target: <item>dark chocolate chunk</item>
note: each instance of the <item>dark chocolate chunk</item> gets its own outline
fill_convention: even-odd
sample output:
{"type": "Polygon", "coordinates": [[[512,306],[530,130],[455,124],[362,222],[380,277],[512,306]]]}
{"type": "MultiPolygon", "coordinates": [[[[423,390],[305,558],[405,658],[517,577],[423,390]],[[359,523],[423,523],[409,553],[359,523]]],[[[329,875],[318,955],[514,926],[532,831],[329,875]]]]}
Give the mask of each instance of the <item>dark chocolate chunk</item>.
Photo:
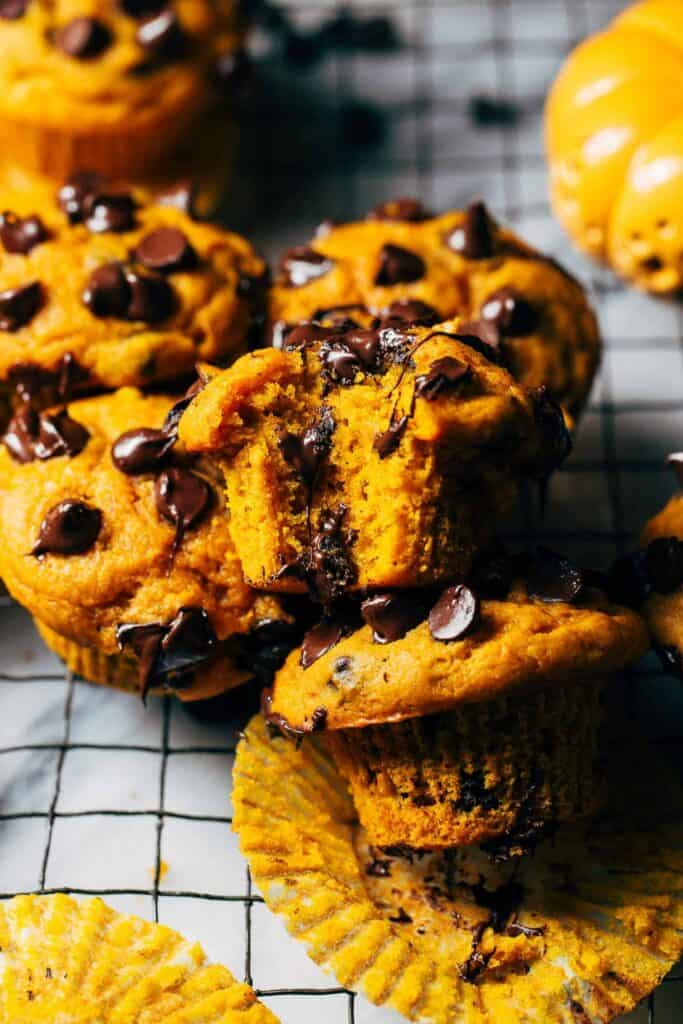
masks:
{"type": "Polygon", "coordinates": [[[378,368],[378,359],[380,354],[381,340],[379,331],[371,328],[352,328],[344,334],[344,344],[355,354],[363,368],[374,369],[378,368]]]}
{"type": "Polygon", "coordinates": [[[11,212],[5,211],[0,217],[0,239],[6,252],[26,255],[37,245],[47,240],[49,236],[48,232],[43,223],[38,216],[34,215],[22,218],[11,212]]]}
{"type": "Polygon", "coordinates": [[[433,215],[419,200],[411,197],[399,197],[401,198],[384,202],[373,208],[367,215],[367,219],[372,220],[389,221],[420,222],[430,219],[433,215]]]}
{"type": "Polygon", "coordinates": [[[302,350],[318,341],[329,339],[338,336],[339,332],[336,327],[328,327],[313,323],[305,323],[291,326],[283,325],[281,333],[281,345],[276,344],[276,338],[272,339],[275,347],[280,347],[287,351],[302,350]]]}
{"type": "Polygon", "coordinates": [[[503,287],[491,294],[481,306],[479,315],[482,320],[495,326],[503,336],[512,337],[519,337],[528,335],[534,332],[538,325],[538,313],[532,304],[513,288],[509,287],[503,287]]]}
{"type": "Polygon", "coordinates": [[[197,188],[191,181],[183,180],[177,182],[160,193],[156,197],[156,202],[160,205],[173,207],[182,211],[192,217],[196,217],[195,205],[197,196],[197,188]]]}
{"type": "Polygon", "coordinates": [[[280,263],[280,269],[284,284],[290,287],[300,287],[304,286],[328,273],[333,268],[333,261],[309,246],[299,246],[291,249],[285,254],[280,263]]]}
{"type": "Polygon", "coordinates": [[[7,20],[17,20],[25,15],[30,0],[0,0],[0,18],[7,20]]]}
{"type": "Polygon", "coordinates": [[[655,538],[648,546],[645,553],[645,569],[647,577],[652,587],[657,593],[664,594],[672,593],[680,588],[683,583],[683,543],[676,536],[655,538]]]}
{"type": "Polygon", "coordinates": [[[436,640],[446,642],[459,640],[477,623],[479,616],[479,601],[473,592],[466,586],[461,583],[446,589],[429,613],[429,626],[431,634],[436,640]]]}
{"type": "Polygon", "coordinates": [[[287,433],[280,438],[279,446],[284,458],[295,470],[306,484],[310,486],[313,482],[322,463],[329,451],[335,427],[335,422],[330,411],[327,407],[322,407],[317,422],[306,429],[301,436],[287,433]]]}
{"type": "Polygon", "coordinates": [[[301,666],[306,669],[336,645],[343,638],[345,630],[343,621],[339,619],[324,619],[305,634],[301,648],[300,661],[301,666]]]}
{"type": "Polygon", "coordinates": [[[683,487],[683,452],[675,452],[668,455],[666,461],[667,465],[674,473],[679,487],[683,487]]]}
{"type": "Polygon", "coordinates": [[[193,269],[197,264],[197,255],[189,241],[182,231],[171,227],[162,227],[146,235],[138,244],[134,253],[134,258],[147,268],[164,273],[171,273],[176,271],[193,269]]]}
{"type": "Polygon", "coordinates": [[[91,196],[87,204],[85,223],[89,230],[95,233],[115,232],[121,233],[132,230],[135,226],[136,203],[131,194],[123,193],[102,193],[91,196]]]}
{"type": "Polygon", "coordinates": [[[99,535],[102,524],[102,514],[100,510],[80,501],[68,499],[59,503],[46,514],[40,526],[38,539],[32,550],[32,555],[57,554],[67,555],[84,553],[94,545],[99,535]]]}
{"type": "Polygon", "coordinates": [[[385,311],[384,320],[396,320],[411,325],[430,326],[439,322],[442,318],[436,309],[428,304],[418,299],[404,299],[393,302],[385,311]]]}
{"type": "Polygon", "coordinates": [[[133,624],[120,624],[115,633],[120,650],[130,647],[139,659],[139,677],[143,701],[151,688],[158,686],[177,690],[190,688],[194,680],[194,671],[212,657],[218,641],[205,609],[194,607],[183,607],[169,623],[133,624]]]}
{"type": "Polygon", "coordinates": [[[107,178],[96,172],[84,171],[75,174],[65,182],[58,192],[57,199],[58,204],[71,223],[80,223],[88,213],[92,199],[101,192],[107,186],[107,178]]]}
{"type": "Polygon", "coordinates": [[[131,476],[148,473],[156,473],[166,465],[176,440],[175,436],[163,430],[148,428],[139,428],[125,432],[112,445],[112,460],[120,471],[131,476]]]}
{"type": "Polygon", "coordinates": [[[92,59],[103,53],[112,43],[112,33],[105,23],[94,17],[82,16],[73,19],[56,31],[55,42],[58,48],[69,57],[82,60],[92,59]]]}
{"type": "Polygon", "coordinates": [[[136,37],[139,44],[152,55],[154,59],[162,61],[171,61],[179,59],[186,55],[188,45],[188,41],[177,16],[170,7],[165,6],[157,13],[143,20],[139,26],[136,37]]]}
{"type": "Polygon", "coordinates": [[[583,595],[585,584],[584,572],[567,559],[548,548],[539,547],[531,563],[527,579],[527,592],[529,597],[548,603],[574,603],[583,595]]]}
{"type": "Polygon", "coordinates": [[[65,410],[54,413],[44,412],[39,414],[29,406],[24,406],[13,417],[2,440],[11,455],[17,462],[28,463],[37,460],[44,461],[56,456],[67,455],[71,457],[83,450],[90,436],[86,428],[69,417],[65,410]]]}
{"type": "Polygon", "coordinates": [[[453,250],[468,259],[484,259],[493,256],[495,251],[495,226],[483,202],[479,201],[471,204],[466,210],[464,220],[446,237],[446,244],[453,250]]]}
{"type": "Polygon", "coordinates": [[[379,256],[379,266],[375,278],[375,284],[379,286],[389,286],[417,281],[424,277],[426,270],[425,264],[421,257],[408,250],[393,244],[388,243],[383,246],[379,256]]]}
{"type": "Polygon", "coordinates": [[[457,358],[450,356],[445,356],[433,361],[427,373],[416,377],[415,382],[416,395],[430,401],[435,400],[444,393],[453,391],[472,376],[471,367],[457,358]]]}
{"type": "Polygon", "coordinates": [[[0,331],[13,332],[27,325],[33,318],[43,304],[44,294],[40,282],[34,281],[25,285],[0,292],[0,331]]]}
{"type": "Polygon", "coordinates": [[[393,417],[387,429],[375,436],[373,443],[374,450],[378,452],[380,459],[384,459],[397,450],[407,427],[409,420],[409,415],[404,415],[398,418],[393,417]]]}
{"type": "Polygon", "coordinates": [[[163,472],[156,481],[155,492],[156,507],[160,515],[183,532],[192,528],[200,522],[207,512],[211,503],[212,493],[210,486],[203,478],[188,470],[177,468],[171,468],[163,472]]]}
{"type": "Polygon", "coordinates": [[[322,365],[327,375],[337,382],[352,383],[361,369],[359,357],[345,342],[340,335],[340,340],[335,343],[323,346],[320,353],[322,365]]]}
{"type": "Polygon", "coordinates": [[[96,317],[107,317],[124,318],[131,300],[131,290],[122,264],[114,262],[102,266],[93,271],[90,276],[86,287],[82,294],[82,301],[96,317]]]}
{"type": "Polygon", "coordinates": [[[404,593],[380,593],[365,599],[361,605],[361,615],[364,622],[372,628],[374,642],[383,644],[399,640],[418,624],[424,615],[424,607],[417,594],[408,592],[404,593]]]}

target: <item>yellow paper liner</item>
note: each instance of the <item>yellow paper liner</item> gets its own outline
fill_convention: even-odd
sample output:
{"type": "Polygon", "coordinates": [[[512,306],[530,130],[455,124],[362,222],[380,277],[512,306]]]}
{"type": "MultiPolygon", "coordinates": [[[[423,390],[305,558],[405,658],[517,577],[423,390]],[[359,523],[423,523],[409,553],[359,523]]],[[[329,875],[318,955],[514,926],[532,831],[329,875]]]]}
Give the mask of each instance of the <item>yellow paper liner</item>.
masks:
{"type": "MultiPolygon", "coordinates": [[[[36,627],[45,644],[64,661],[69,671],[89,682],[112,687],[136,694],[140,693],[137,659],[126,655],[109,655],[97,649],[80,645],[49,628],[38,619],[34,619],[36,627]]],[[[149,690],[150,695],[161,695],[171,691],[182,701],[188,703],[215,697],[248,681],[253,674],[236,666],[228,655],[217,657],[206,665],[197,670],[195,682],[191,688],[186,690],[164,690],[160,688],[149,690]]]]}
{"type": "Polygon", "coordinates": [[[262,718],[253,718],[238,749],[234,777],[234,825],[255,882],[272,911],[282,914],[290,933],[304,943],[311,958],[346,987],[364,993],[374,1004],[391,1006],[410,1020],[452,1024],[604,1024],[632,1008],[660,982],[683,952],[683,802],[673,769],[655,769],[650,751],[639,760],[632,744],[613,763],[617,788],[608,810],[589,826],[566,827],[522,861],[494,863],[478,847],[409,858],[369,849],[343,781],[317,742],[308,738],[300,748],[280,737],[272,738],[262,718]]]}
{"type": "Polygon", "coordinates": [[[53,896],[21,895],[0,906],[0,1020],[9,1024],[36,1022],[67,1024],[191,1024],[277,1024],[277,1017],[257,999],[253,989],[235,979],[226,967],[208,964],[203,949],[167,927],[119,914],[98,899],[79,901],[62,894],[53,896]]]}

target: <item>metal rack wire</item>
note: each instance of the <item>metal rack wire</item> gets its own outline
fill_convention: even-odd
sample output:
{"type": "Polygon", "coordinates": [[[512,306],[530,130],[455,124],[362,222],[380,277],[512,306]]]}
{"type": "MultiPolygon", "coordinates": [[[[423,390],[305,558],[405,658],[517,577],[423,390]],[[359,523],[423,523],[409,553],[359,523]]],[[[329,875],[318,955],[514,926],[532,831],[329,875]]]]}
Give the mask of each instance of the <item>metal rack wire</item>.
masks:
{"type": "MultiPolygon", "coordinates": [[[[624,4],[619,0],[406,0],[399,2],[356,3],[364,19],[374,14],[395,19],[400,48],[377,54],[346,48],[290,65],[279,47],[264,54],[263,102],[250,109],[225,217],[272,254],[308,237],[315,223],[330,215],[353,218],[384,197],[412,191],[440,209],[483,193],[501,219],[567,262],[590,285],[607,340],[606,364],[583,423],[576,454],[554,484],[548,519],[538,522],[532,508],[524,507],[515,530],[522,538],[533,532],[592,563],[604,563],[631,542],[644,518],[659,508],[671,489],[661,457],[683,437],[683,321],[680,310],[638,296],[574,255],[551,218],[546,203],[540,120],[544,92],[565,53],[580,38],[607,21],[624,4]],[[511,116],[502,124],[477,124],[470,115],[473,96],[508,102],[511,116]],[[352,110],[351,139],[339,139],[339,123],[352,110]],[[353,139],[353,116],[360,118],[361,142],[353,139]]],[[[284,1019],[302,1024],[324,1011],[330,1021],[376,1023],[388,1017],[307,966],[299,949],[271,921],[229,836],[226,792],[237,732],[195,723],[177,704],[166,700],[145,713],[129,698],[80,686],[42,651],[26,617],[6,599],[0,611],[0,899],[27,890],[101,895],[113,903],[182,928],[207,944],[210,952],[241,972],[284,1019]]],[[[632,678],[627,709],[651,735],[683,736],[683,700],[675,685],[648,661],[632,678]]],[[[683,974],[679,969],[631,1019],[642,1024],[673,1024],[683,1017],[683,974]]],[[[302,35],[336,8],[332,2],[289,0],[278,5],[302,35]]]]}

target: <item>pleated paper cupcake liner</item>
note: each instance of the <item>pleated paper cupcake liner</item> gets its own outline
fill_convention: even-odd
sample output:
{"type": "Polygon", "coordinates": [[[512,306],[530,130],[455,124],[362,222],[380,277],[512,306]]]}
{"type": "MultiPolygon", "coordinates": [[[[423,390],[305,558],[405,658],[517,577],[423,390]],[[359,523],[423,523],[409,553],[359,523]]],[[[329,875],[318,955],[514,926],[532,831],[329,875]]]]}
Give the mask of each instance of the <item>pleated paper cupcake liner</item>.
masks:
{"type": "Polygon", "coordinates": [[[209,965],[200,946],[189,941],[167,927],[117,913],[97,898],[79,902],[65,895],[45,896],[24,895],[0,905],[0,1019],[5,1024],[27,1024],[39,1021],[62,1024],[115,1024],[165,1022],[169,1024],[277,1024],[277,1017],[258,1001],[251,987],[238,982],[224,966],[209,965]]]}
{"type": "Polygon", "coordinates": [[[348,781],[361,822],[375,846],[405,845],[418,849],[435,849],[499,840],[502,853],[522,854],[556,824],[592,813],[600,803],[599,760],[602,686],[593,681],[590,685],[561,685],[526,696],[465,705],[449,712],[378,726],[325,733],[324,739],[341,773],[348,781]]]}
{"type": "Polygon", "coordinates": [[[683,952],[683,796],[672,769],[658,769],[649,749],[640,759],[632,746],[614,764],[617,797],[591,825],[567,826],[539,846],[534,856],[508,863],[493,862],[482,848],[473,846],[447,853],[416,854],[396,849],[382,852],[369,845],[343,780],[317,741],[307,741],[299,748],[282,737],[271,736],[262,718],[251,721],[237,752],[233,794],[235,827],[255,883],[271,910],[282,915],[290,933],[304,944],[311,958],[346,987],[364,993],[374,1004],[391,1006],[410,1020],[449,1024],[605,1024],[632,1008],[662,980],[683,952]]]}
{"type": "MultiPolygon", "coordinates": [[[[107,654],[97,649],[78,644],[51,629],[37,619],[33,620],[44,643],[60,657],[70,671],[88,682],[109,686],[131,693],[140,694],[141,688],[138,672],[138,662],[136,658],[123,654],[107,654]]],[[[167,690],[160,688],[151,688],[148,694],[158,696],[171,691],[184,702],[191,702],[207,700],[243,684],[253,677],[251,673],[238,667],[228,655],[218,656],[205,665],[197,669],[194,683],[189,689],[167,690]]]]}

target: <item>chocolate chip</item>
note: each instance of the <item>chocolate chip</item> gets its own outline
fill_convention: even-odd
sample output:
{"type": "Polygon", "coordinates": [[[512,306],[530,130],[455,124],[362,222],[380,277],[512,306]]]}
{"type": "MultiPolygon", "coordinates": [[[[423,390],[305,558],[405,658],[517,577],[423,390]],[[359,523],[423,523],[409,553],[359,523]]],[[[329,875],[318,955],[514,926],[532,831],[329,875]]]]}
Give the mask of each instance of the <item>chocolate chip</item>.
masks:
{"type": "Polygon", "coordinates": [[[107,194],[101,193],[90,198],[87,203],[86,226],[94,233],[114,232],[121,233],[132,230],[135,226],[135,220],[136,202],[130,194],[124,193],[113,193],[107,194]]]}
{"type": "Polygon", "coordinates": [[[189,470],[172,468],[163,472],[156,482],[155,491],[156,506],[160,515],[183,532],[196,526],[207,513],[212,497],[211,488],[205,480],[189,470]]]}
{"type": "Polygon", "coordinates": [[[538,315],[533,305],[512,288],[504,287],[491,294],[480,307],[480,318],[486,323],[493,324],[504,336],[513,337],[519,337],[531,334],[536,328],[538,324],[538,315]]]}
{"type": "Polygon", "coordinates": [[[344,623],[337,619],[326,619],[319,623],[305,634],[301,648],[300,661],[301,666],[306,669],[336,645],[344,635],[344,623]]]}
{"type": "Polygon", "coordinates": [[[501,363],[499,349],[502,340],[500,331],[494,324],[479,319],[475,319],[459,323],[459,332],[452,337],[476,351],[492,362],[501,363]]]}
{"type": "Polygon", "coordinates": [[[424,277],[426,270],[425,264],[421,257],[408,250],[393,244],[389,243],[383,246],[379,258],[379,265],[374,284],[381,286],[389,286],[417,281],[424,277]]]}
{"type": "Polygon", "coordinates": [[[527,580],[527,596],[549,603],[574,603],[582,596],[585,586],[585,580],[583,571],[561,555],[547,548],[539,547],[532,561],[527,580]]]}
{"type": "Polygon", "coordinates": [[[397,641],[417,625],[424,615],[424,606],[415,593],[398,594],[380,593],[366,599],[361,603],[361,615],[365,623],[372,628],[374,642],[382,644],[397,641]]]}
{"type": "Polygon", "coordinates": [[[446,244],[453,250],[468,259],[484,259],[493,256],[495,251],[495,226],[484,203],[479,201],[471,204],[467,209],[463,221],[446,237],[446,244]]]}
{"type": "Polygon", "coordinates": [[[121,651],[130,647],[139,659],[139,678],[143,701],[151,688],[158,686],[180,690],[189,688],[194,680],[194,670],[209,660],[215,651],[218,641],[205,609],[194,607],[183,607],[169,623],[133,624],[119,624],[116,630],[116,639],[121,651]]]}
{"type": "Polygon", "coordinates": [[[298,246],[289,250],[282,259],[280,263],[280,269],[284,284],[290,287],[302,287],[330,272],[334,262],[309,246],[298,246]]]}
{"type": "Polygon", "coordinates": [[[418,299],[404,299],[393,302],[386,310],[384,318],[390,320],[397,320],[406,324],[428,326],[438,323],[442,318],[436,309],[430,305],[418,299]]]}
{"type": "Polygon", "coordinates": [[[399,446],[408,424],[409,420],[409,416],[405,415],[397,419],[392,418],[389,427],[384,431],[377,434],[374,439],[373,444],[373,448],[378,452],[380,459],[384,459],[393,453],[399,446]]]}
{"type": "Polygon", "coordinates": [[[131,476],[148,473],[155,473],[166,465],[177,438],[161,430],[149,428],[140,428],[128,431],[121,435],[112,446],[112,460],[120,471],[131,476]]]}
{"type": "Polygon", "coordinates": [[[30,0],[1,0],[0,5],[0,18],[7,20],[17,20],[25,15],[30,0]]]}
{"type": "Polygon", "coordinates": [[[164,273],[170,273],[194,268],[197,264],[197,256],[195,251],[184,233],[176,228],[164,227],[155,230],[144,237],[138,244],[134,253],[134,258],[147,268],[164,273]]]}
{"type": "Polygon", "coordinates": [[[400,197],[400,198],[382,203],[372,209],[367,215],[367,219],[385,221],[420,222],[430,219],[433,215],[419,200],[411,197],[400,197]]]}
{"type": "Polygon", "coordinates": [[[444,393],[452,391],[472,376],[471,367],[457,358],[449,356],[445,356],[433,361],[427,373],[417,376],[415,380],[416,395],[432,402],[444,393]]]}
{"type": "Polygon", "coordinates": [[[170,284],[163,278],[149,272],[142,274],[137,270],[129,268],[126,272],[126,279],[130,289],[131,297],[126,313],[126,319],[134,321],[143,321],[150,324],[158,323],[166,319],[173,313],[175,305],[175,296],[170,284]]]}
{"type": "Polygon", "coordinates": [[[55,41],[58,48],[69,57],[83,60],[95,58],[108,49],[112,42],[112,34],[108,27],[97,18],[82,16],[72,20],[56,31],[55,41]]]}
{"type": "Polygon", "coordinates": [[[82,294],[82,301],[96,317],[111,317],[134,321],[139,320],[148,323],[156,323],[168,318],[173,312],[175,301],[172,288],[162,277],[149,272],[141,273],[137,270],[118,263],[110,263],[98,268],[92,273],[82,294]]]}
{"type": "Polygon", "coordinates": [[[668,455],[666,461],[667,466],[674,472],[678,485],[683,488],[683,452],[675,452],[668,455]]]}
{"type": "Polygon", "coordinates": [[[446,589],[429,613],[428,621],[431,634],[435,639],[445,642],[459,640],[477,623],[479,616],[479,601],[473,592],[466,586],[461,583],[446,589]]]}
{"type": "Polygon", "coordinates": [[[647,577],[652,587],[657,593],[664,594],[672,593],[680,588],[683,583],[683,542],[674,536],[657,538],[648,545],[645,554],[645,569],[647,577]]]}
{"type": "Polygon", "coordinates": [[[190,181],[179,181],[163,191],[156,196],[156,201],[159,205],[172,207],[178,209],[192,217],[196,217],[195,205],[197,196],[197,187],[190,181]]]}
{"type": "Polygon", "coordinates": [[[13,332],[18,330],[30,322],[43,304],[43,288],[39,282],[35,281],[28,284],[0,292],[0,331],[13,332]]]}
{"type": "Polygon", "coordinates": [[[26,255],[37,245],[47,240],[49,235],[43,223],[38,216],[34,215],[25,218],[21,218],[11,212],[7,211],[0,216],[0,239],[7,252],[26,255]]]}
{"type": "Polygon", "coordinates": [[[118,0],[118,5],[123,12],[129,16],[135,18],[143,18],[157,13],[166,7],[167,0],[118,0]]]}
{"type": "Polygon", "coordinates": [[[107,183],[107,179],[97,172],[83,171],[74,175],[66,181],[57,194],[57,201],[59,206],[66,215],[71,223],[78,223],[82,221],[88,212],[93,197],[100,193],[107,183]]]}
{"type": "Polygon", "coordinates": [[[279,446],[284,458],[295,470],[306,484],[310,486],[313,482],[323,461],[328,456],[335,427],[335,421],[328,407],[322,407],[318,421],[304,431],[301,436],[286,432],[280,439],[279,446]]]}
{"type": "Polygon", "coordinates": [[[84,553],[94,545],[99,535],[102,524],[102,514],[100,510],[80,501],[68,499],[59,503],[47,513],[40,526],[38,539],[32,550],[34,557],[50,553],[67,555],[84,553]]]}
{"type": "Polygon", "coordinates": [[[177,16],[170,8],[164,7],[159,12],[142,21],[137,31],[136,37],[139,45],[152,54],[156,60],[170,61],[179,59],[185,55],[187,51],[188,42],[177,16]]]}
{"type": "Polygon", "coordinates": [[[63,455],[74,456],[84,449],[90,436],[86,428],[69,417],[65,410],[54,413],[43,412],[39,414],[28,405],[18,411],[12,419],[2,440],[5,446],[16,461],[22,463],[29,463],[35,460],[45,461],[53,457],[63,455]]]}

